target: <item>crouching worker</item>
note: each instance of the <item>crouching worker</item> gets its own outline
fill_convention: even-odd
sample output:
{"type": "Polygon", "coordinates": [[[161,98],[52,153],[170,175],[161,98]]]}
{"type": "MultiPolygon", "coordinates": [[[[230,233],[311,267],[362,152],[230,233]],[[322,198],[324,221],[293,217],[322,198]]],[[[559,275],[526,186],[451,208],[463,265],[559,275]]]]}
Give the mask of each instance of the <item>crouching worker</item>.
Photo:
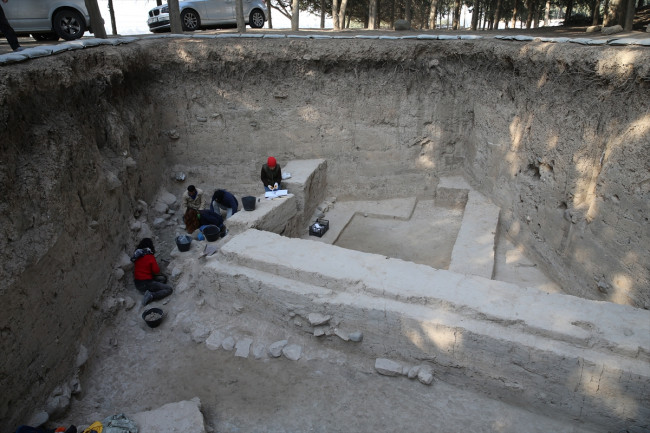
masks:
{"type": "Polygon", "coordinates": [[[158,300],[169,296],[173,290],[171,286],[167,284],[167,277],[161,273],[159,266],[154,256],[155,250],[152,240],[149,238],[145,238],[140,241],[131,260],[134,264],[134,282],[137,289],[144,294],[142,301],[142,307],[154,300],[158,300]]]}
{"type": "Polygon", "coordinates": [[[233,215],[238,212],[238,202],[235,196],[231,193],[225,190],[217,189],[214,193],[210,205],[210,210],[214,212],[215,210],[214,205],[216,204],[221,209],[226,210],[227,214],[226,219],[230,218],[233,215]]]}
{"type": "Polygon", "coordinates": [[[261,173],[261,180],[264,186],[266,192],[273,191],[281,189],[282,175],[281,168],[274,157],[268,157],[267,163],[262,166],[261,173]]]}
{"type": "Polygon", "coordinates": [[[227,233],[227,229],[223,222],[223,218],[220,213],[215,212],[208,210],[199,210],[188,208],[184,215],[184,220],[187,233],[192,233],[199,228],[202,231],[205,226],[209,225],[213,225],[218,227],[220,231],[220,236],[223,238],[227,233]]]}

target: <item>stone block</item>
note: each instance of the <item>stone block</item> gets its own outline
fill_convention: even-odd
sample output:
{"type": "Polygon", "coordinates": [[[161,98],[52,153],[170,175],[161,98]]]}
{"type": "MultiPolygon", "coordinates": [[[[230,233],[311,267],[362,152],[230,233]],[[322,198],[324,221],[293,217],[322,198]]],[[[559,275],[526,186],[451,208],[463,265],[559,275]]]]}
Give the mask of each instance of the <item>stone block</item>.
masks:
{"type": "Polygon", "coordinates": [[[263,343],[257,342],[252,345],[252,353],[254,358],[257,359],[261,359],[265,358],[266,354],[266,347],[263,343]]]}
{"type": "Polygon", "coordinates": [[[224,339],[222,343],[222,347],[224,350],[231,351],[235,346],[235,341],[233,337],[229,336],[224,339]]]}
{"type": "Polygon", "coordinates": [[[166,404],[157,409],[134,414],[131,418],[137,425],[139,433],[170,433],[181,432],[204,433],[206,432],[204,420],[201,410],[200,398],[196,397],[190,400],[166,404]]]}
{"type": "Polygon", "coordinates": [[[419,368],[417,375],[418,380],[422,383],[428,385],[430,385],[433,381],[434,377],[433,376],[433,370],[430,366],[426,365],[424,365],[419,368]]]}
{"type": "Polygon", "coordinates": [[[211,350],[216,350],[220,347],[222,343],[224,338],[223,335],[220,331],[214,330],[205,341],[206,347],[211,350]]]}
{"type": "Polygon", "coordinates": [[[331,316],[329,315],[325,315],[318,313],[310,313],[307,317],[309,321],[311,326],[317,326],[327,324],[331,318],[331,316]]]}
{"type": "Polygon", "coordinates": [[[235,356],[238,357],[248,358],[250,352],[250,348],[252,343],[252,339],[248,338],[244,338],[237,341],[235,348],[236,348],[235,356]]]}
{"type": "Polygon", "coordinates": [[[375,364],[375,368],[378,373],[383,375],[390,376],[398,376],[402,374],[402,365],[399,363],[388,359],[382,358],[377,358],[375,364]]]}
{"type": "Polygon", "coordinates": [[[601,31],[601,33],[605,35],[609,35],[619,33],[623,31],[623,27],[619,25],[614,25],[616,26],[607,27],[603,27],[601,31]]]}
{"type": "Polygon", "coordinates": [[[277,357],[281,356],[283,348],[288,344],[288,340],[283,340],[272,343],[269,347],[269,354],[273,357],[277,358],[277,357]]]}
{"type": "Polygon", "coordinates": [[[302,350],[301,346],[294,344],[293,344],[285,346],[282,350],[282,354],[287,358],[293,361],[296,361],[300,359],[302,354],[302,350]]]}

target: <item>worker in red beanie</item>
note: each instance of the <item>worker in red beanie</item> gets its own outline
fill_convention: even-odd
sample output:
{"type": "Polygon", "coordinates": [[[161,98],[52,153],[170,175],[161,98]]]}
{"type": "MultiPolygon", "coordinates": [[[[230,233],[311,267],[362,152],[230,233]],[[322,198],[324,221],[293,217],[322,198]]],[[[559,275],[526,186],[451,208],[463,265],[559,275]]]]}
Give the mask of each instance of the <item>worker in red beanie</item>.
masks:
{"type": "Polygon", "coordinates": [[[281,168],[274,157],[268,157],[267,163],[262,166],[261,173],[261,180],[263,184],[266,191],[273,191],[281,189],[281,185],[282,177],[281,168]]]}

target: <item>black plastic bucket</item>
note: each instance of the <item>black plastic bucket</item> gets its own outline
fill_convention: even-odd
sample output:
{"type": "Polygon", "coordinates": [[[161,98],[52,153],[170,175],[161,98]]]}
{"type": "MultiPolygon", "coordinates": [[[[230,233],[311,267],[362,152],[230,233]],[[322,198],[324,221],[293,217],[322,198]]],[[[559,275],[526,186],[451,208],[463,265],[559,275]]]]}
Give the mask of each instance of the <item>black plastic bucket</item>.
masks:
{"type": "Polygon", "coordinates": [[[243,206],[246,211],[252,211],[255,209],[256,197],[252,196],[246,196],[242,198],[242,200],[243,206]]]}
{"type": "Polygon", "coordinates": [[[208,242],[212,242],[218,240],[220,236],[220,231],[219,227],[212,225],[207,225],[202,231],[203,234],[208,242]]]}
{"type": "Polygon", "coordinates": [[[154,328],[160,325],[164,317],[164,313],[162,309],[156,308],[150,308],[142,313],[142,317],[150,328],[154,328]]]}
{"type": "Polygon", "coordinates": [[[190,236],[186,235],[181,235],[176,238],[176,243],[179,250],[179,251],[184,252],[189,250],[190,248],[192,238],[190,236]]]}

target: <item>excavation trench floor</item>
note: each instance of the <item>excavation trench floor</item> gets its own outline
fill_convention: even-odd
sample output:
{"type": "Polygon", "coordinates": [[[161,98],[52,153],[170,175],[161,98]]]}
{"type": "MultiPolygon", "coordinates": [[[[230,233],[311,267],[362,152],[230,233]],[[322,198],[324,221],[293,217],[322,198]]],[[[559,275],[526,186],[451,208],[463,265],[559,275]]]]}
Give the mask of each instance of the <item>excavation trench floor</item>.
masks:
{"type": "MultiPolygon", "coordinates": [[[[328,211],[325,217],[329,222],[330,228],[321,239],[306,234],[303,238],[325,242],[349,249],[383,255],[430,266],[439,269],[448,269],[453,248],[462,222],[464,210],[460,207],[438,206],[435,200],[418,200],[414,197],[374,201],[344,201],[334,203],[328,211]]],[[[513,244],[503,232],[497,230],[495,245],[495,262],[494,279],[511,283],[524,287],[533,287],[552,293],[563,293],[562,289],[542,267],[526,256],[522,247],[513,244]]]]}
{"type": "MultiPolygon", "coordinates": [[[[246,306],[224,302],[208,288],[191,287],[181,293],[174,293],[166,303],[155,303],[169,313],[160,328],[148,329],[139,317],[141,311],[137,306],[121,313],[107,327],[99,348],[92,356],[83,373],[83,392],[73,400],[70,412],[62,422],[82,425],[115,413],[131,414],[157,408],[167,403],[199,397],[208,431],[217,432],[459,432],[595,432],[599,429],[557,416],[550,417],[464,389],[452,386],[439,376],[430,387],[404,377],[384,377],[374,371],[374,360],[360,355],[348,346],[342,346],[336,337],[318,339],[298,329],[291,323],[281,326],[259,320],[248,313],[246,306]],[[237,339],[246,337],[267,345],[284,338],[303,347],[303,357],[297,362],[282,357],[258,359],[236,357],[233,351],[209,350],[205,344],[194,340],[192,331],[175,326],[177,315],[192,312],[195,325],[208,324],[237,339]]],[[[136,289],[129,289],[124,295],[137,297],[136,289]]]]}
{"type": "Polygon", "coordinates": [[[335,245],[345,248],[371,253],[384,255],[434,267],[438,269],[448,269],[452,251],[462,220],[463,210],[459,208],[452,208],[436,207],[433,200],[418,201],[412,214],[408,220],[402,220],[397,218],[372,216],[365,213],[356,213],[337,239],[335,245]]]}
{"type": "Polygon", "coordinates": [[[124,330],[117,348],[104,348],[107,356],[95,365],[90,372],[92,380],[86,383],[86,399],[93,399],[91,404],[74,403],[75,411],[80,417],[69,421],[79,423],[83,413],[88,421],[115,412],[131,413],[158,407],[168,402],[200,397],[207,425],[217,432],[456,432],[583,432],[596,431],[567,420],[549,418],[447,384],[440,379],[430,387],[405,378],[381,377],[372,371],[372,360],[355,360],[341,355],[333,359],[317,359],[294,362],[283,358],[264,361],[235,358],[232,352],[207,350],[205,345],[177,338],[162,329],[158,331],[146,331],[147,337],[127,342],[133,335],[132,330],[124,330]]]}
{"type": "MultiPolygon", "coordinates": [[[[430,387],[404,377],[379,376],[374,369],[375,362],[334,337],[316,338],[294,323],[269,323],[249,310],[245,304],[224,300],[215,288],[198,286],[191,283],[177,289],[168,299],[150,305],[163,307],[167,315],[160,328],[150,329],[142,322],[139,292],[129,283],[118,296],[128,306],[109,317],[98,348],[91,355],[81,374],[83,392],[72,399],[71,409],[61,422],[83,425],[116,413],[130,414],[157,408],[168,403],[200,397],[208,432],[458,432],[590,432],[598,429],[561,417],[551,417],[468,390],[451,386],[439,375],[430,387]],[[208,328],[238,339],[249,338],[266,346],[283,338],[302,347],[303,355],[299,361],[265,356],[261,359],[235,357],[235,351],[208,350],[200,331],[208,328]],[[192,327],[179,325],[179,317],[192,315],[192,327]]],[[[403,199],[411,202],[411,210],[397,202],[386,208],[385,203],[353,202],[339,203],[327,216],[340,225],[337,246],[351,245],[358,250],[383,254],[442,267],[447,263],[462,216],[462,209],[437,208],[432,200],[415,203],[414,199],[403,199]],[[389,209],[390,217],[378,215],[378,207],[389,209]],[[364,217],[364,210],[375,214],[364,217]]],[[[514,281],[526,279],[550,290],[560,290],[505,237],[500,237],[497,257],[498,273],[514,281]]],[[[159,261],[170,275],[174,264],[169,252],[176,248],[173,241],[177,226],[158,233],[159,261]]]]}

